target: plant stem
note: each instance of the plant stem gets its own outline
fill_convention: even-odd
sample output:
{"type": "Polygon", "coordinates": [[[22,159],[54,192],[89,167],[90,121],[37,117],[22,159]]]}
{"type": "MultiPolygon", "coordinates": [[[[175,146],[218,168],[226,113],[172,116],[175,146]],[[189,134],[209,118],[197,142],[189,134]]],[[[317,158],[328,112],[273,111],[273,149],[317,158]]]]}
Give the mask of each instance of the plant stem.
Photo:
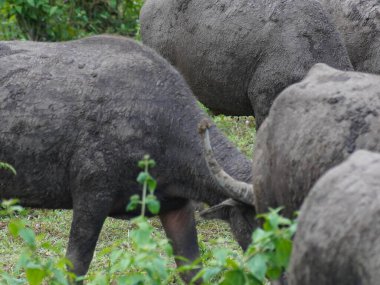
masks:
{"type": "MultiPolygon", "coordinates": [[[[147,183],[147,179],[145,182],[144,180],[143,188],[142,203],[142,207],[141,216],[145,216],[146,200],[147,183]]],[[[148,161],[146,161],[145,168],[145,173],[148,173],[148,161]]]]}

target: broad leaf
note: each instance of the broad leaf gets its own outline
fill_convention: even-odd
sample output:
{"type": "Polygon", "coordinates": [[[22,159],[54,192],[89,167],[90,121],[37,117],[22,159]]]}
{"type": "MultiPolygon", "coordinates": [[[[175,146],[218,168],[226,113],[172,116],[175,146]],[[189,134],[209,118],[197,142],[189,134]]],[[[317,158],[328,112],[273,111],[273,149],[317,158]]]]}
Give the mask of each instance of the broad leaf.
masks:
{"type": "Polygon", "coordinates": [[[46,275],[44,271],[45,270],[43,270],[39,268],[27,268],[26,271],[26,276],[28,281],[30,285],[40,285],[46,275]]]}

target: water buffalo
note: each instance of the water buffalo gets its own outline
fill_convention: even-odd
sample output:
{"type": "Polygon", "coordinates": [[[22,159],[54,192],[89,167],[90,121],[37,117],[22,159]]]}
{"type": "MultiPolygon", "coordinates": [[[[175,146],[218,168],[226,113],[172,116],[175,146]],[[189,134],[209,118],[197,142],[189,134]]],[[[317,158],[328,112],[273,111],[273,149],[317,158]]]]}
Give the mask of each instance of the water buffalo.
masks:
{"type": "MultiPolygon", "coordinates": [[[[217,160],[212,160],[207,156],[209,167],[218,181],[227,189],[235,189],[241,193],[252,192],[256,212],[261,213],[268,211],[269,207],[285,206],[284,214],[291,217],[294,211],[298,210],[306,196],[315,183],[326,171],[340,163],[357,149],[364,149],[380,153],[380,76],[356,72],[346,72],[337,70],[322,64],[316,64],[302,81],[287,88],[276,99],[267,118],[257,133],[255,151],[253,159],[253,184],[238,183],[222,172],[222,168],[217,165],[217,160]]],[[[214,217],[218,216],[218,208],[213,207],[208,210],[214,217]]],[[[210,147],[206,139],[205,145],[209,153],[210,147]]]]}
{"type": "Polygon", "coordinates": [[[349,57],[355,70],[360,71],[380,74],[380,0],[338,0],[318,0],[331,16],[332,20],[335,24],[343,39],[348,52],[349,57]]]}
{"type": "Polygon", "coordinates": [[[338,284],[353,285],[361,284],[372,285],[379,285],[380,275],[380,238],[380,154],[361,150],[351,155],[347,161],[332,169],[320,178],[310,192],[301,208],[298,227],[294,242],[289,273],[289,280],[291,285],[334,285],[338,284]]]}
{"type": "MultiPolygon", "coordinates": [[[[139,213],[126,213],[125,209],[131,195],[140,193],[140,187],[136,181],[138,161],[147,153],[156,160],[157,166],[151,172],[158,182],[157,196],[161,204],[160,218],[167,235],[172,241],[175,253],[193,260],[199,255],[195,225],[190,200],[202,201],[214,206],[228,198],[233,198],[234,205],[225,213],[240,244],[244,248],[249,244],[251,232],[254,226],[254,209],[250,201],[245,201],[237,194],[224,191],[209,173],[204,158],[202,143],[197,132],[197,123],[207,116],[199,108],[195,98],[178,72],[152,50],[128,39],[111,36],[96,36],[80,40],[60,43],[15,42],[0,42],[0,159],[14,165],[18,172],[16,177],[4,172],[0,172],[0,198],[18,197],[23,205],[28,207],[58,209],[74,209],[67,254],[74,266],[74,272],[81,276],[87,272],[101,228],[106,217],[128,218],[139,213]],[[235,227],[243,222],[245,227],[235,227]]],[[[247,182],[251,180],[251,163],[213,126],[211,130],[217,158],[232,176],[247,182]]]]}
{"type": "Polygon", "coordinates": [[[289,1],[277,0],[242,0],[234,1],[226,0],[216,1],[192,0],[147,0],[142,8],[140,17],[142,41],[152,47],[179,69],[200,101],[215,112],[233,115],[255,115],[257,128],[267,115],[275,97],[286,87],[301,80],[315,63],[322,62],[339,69],[351,69],[352,67],[340,36],[325,11],[317,0],[293,0],[289,1]]]}

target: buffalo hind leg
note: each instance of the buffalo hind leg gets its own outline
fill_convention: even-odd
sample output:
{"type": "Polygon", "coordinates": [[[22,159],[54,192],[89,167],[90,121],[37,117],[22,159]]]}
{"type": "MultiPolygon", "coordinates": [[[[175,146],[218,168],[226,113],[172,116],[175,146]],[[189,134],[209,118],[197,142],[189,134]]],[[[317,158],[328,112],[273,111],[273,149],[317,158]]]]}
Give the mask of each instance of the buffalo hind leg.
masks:
{"type": "MultiPolygon", "coordinates": [[[[160,214],[160,219],[167,236],[171,241],[175,255],[184,257],[189,260],[190,263],[199,258],[199,250],[197,238],[197,233],[195,225],[194,211],[190,201],[186,201],[183,207],[160,214]]],[[[182,275],[183,280],[188,283],[197,272],[197,269],[182,275]]],[[[187,263],[180,259],[175,259],[178,267],[187,263]]]]}

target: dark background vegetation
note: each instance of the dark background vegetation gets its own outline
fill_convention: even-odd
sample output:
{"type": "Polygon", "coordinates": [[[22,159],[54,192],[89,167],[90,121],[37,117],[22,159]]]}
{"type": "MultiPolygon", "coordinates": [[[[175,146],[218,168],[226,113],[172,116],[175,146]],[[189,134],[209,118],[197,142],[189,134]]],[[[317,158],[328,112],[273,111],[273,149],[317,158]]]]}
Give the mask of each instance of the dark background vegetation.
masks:
{"type": "Polygon", "coordinates": [[[75,39],[89,35],[107,33],[123,35],[133,37],[138,36],[139,26],[138,22],[139,12],[143,2],[142,0],[75,0],[0,0],[0,40],[23,39],[39,41],[61,41],[75,39]]]}

